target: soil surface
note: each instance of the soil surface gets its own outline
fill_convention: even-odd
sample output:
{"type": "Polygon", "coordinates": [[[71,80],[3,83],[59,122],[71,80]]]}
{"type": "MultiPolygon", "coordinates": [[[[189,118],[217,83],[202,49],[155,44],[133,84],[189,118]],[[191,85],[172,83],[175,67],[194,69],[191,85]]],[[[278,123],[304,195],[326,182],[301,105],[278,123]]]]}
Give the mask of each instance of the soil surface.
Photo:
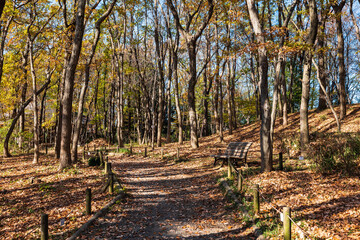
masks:
{"type": "Polygon", "coordinates": [[[104,216],[98,219],[88,231],[82,235],[81,239],[255,239],[253,229],[249,228],[246,224],[238,219],[238,215],[225,200],[216,182],[215,176],[219,174],[219,168],[214,168],[208,163],[199,166],[199,162],[192,164],[191,162],[173,163],[167,162],[158,158],[146,158],[137,155],[133,156],[115,157],[111,159],[114,169],[120,176],[131,196],[124,202],[116,205],[104,216]]]}

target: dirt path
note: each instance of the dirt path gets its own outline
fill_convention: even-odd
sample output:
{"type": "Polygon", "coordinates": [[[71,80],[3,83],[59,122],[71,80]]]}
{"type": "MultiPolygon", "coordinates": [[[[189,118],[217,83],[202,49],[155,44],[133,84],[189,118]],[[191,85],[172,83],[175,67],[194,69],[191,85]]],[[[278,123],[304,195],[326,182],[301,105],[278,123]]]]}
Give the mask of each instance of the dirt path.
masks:
{"type": "Polygon", "coordinates": [[[95,224],[88,232],[83,235],[82,239],[243,239],[254,239],[251,229],[247,229],[244,223],[236,219],[236,213],[230,210],[226,210],[224,199],[216,184],[214,168],[207,166],[200,167],[190,163],[168,164],[155,158],[144,158],[137,156],[132,157],[112,158],[113,167],[120,175],[124,184],[132,196],[124,203],[117,205],[105,216],[97,220],[95,224]]]}

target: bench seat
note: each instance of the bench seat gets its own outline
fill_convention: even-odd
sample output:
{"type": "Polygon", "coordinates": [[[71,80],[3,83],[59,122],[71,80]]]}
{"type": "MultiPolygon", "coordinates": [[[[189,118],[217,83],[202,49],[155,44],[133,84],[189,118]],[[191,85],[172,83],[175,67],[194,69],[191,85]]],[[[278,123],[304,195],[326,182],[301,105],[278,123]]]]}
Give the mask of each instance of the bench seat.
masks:
{"type": "Polygon", "coordinates": [[[216,165],[217,160],[222,160],[222,164],[223,166],[225,162],[228,158],[229,159],[233,162],[234,165],[239,166],[239,160],[243,160],[245,164],[246,162],[247,154],[252,144],[252,142],[230,142],[227,147],[227,148],[224,153],[215,154],[210,156],[215,158],[214,162],[214,166],[216,165]]]}

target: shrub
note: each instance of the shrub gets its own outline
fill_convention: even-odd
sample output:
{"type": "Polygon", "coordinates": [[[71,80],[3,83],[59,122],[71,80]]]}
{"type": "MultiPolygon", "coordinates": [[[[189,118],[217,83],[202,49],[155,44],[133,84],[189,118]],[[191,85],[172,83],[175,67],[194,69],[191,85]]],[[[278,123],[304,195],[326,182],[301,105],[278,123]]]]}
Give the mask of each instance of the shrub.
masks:
{"type": "Polygon", "coordinates": [[[344,134],[323,134],[322,136],[318,135],[316,141],[317,142],[312,143],[310,148],[311,154],[314,158],[315,168],[318,171],[323,174],[329,174],[337,172],[345,173],[351,175],[356,174],[358,170],[358,161],[360,157],[360,138],[358,135],[344,134]]]}

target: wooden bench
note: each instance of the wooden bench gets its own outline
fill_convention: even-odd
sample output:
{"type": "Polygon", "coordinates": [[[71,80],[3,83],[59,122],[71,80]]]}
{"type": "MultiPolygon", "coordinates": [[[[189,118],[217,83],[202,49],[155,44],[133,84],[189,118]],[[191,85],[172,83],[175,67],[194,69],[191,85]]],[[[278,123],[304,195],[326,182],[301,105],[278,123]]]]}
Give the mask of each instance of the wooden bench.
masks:
{"type": "Polygon", "coordinates": [[[223,161],[222,165],[224,165],[225,161],[229,158],[235,166],[239,166],[238,161],[242,161],[243,160],[245,164],[246,162],[247,154],[252,144],[252,142],[230,142],[227,147],[227,148],[223,154],[220,152],[216,155],[212,155],[210,156],[215,158],[214,163],[214,167],[219,159],[223,161]]]}

